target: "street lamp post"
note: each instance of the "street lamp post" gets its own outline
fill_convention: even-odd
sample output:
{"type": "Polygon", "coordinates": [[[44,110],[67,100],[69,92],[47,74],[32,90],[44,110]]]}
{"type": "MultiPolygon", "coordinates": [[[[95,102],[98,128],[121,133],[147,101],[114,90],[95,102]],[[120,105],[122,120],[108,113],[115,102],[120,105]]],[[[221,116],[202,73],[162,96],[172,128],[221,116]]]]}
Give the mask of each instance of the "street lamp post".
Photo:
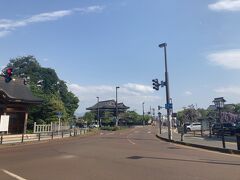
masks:
{"type": "Polygon", "coordinates": [[[220,98],[215,98],[213,101],[213,102],[218,110],[219,115],[218,122],[219,123],[221,124],[221,129],[222,143],[224,149],[225,147],[225,142],[224,131],[223,124],[221,122],[221,110],[224,106],[224,103],[227,101],[222,97],[218,97],[220,98]]]}
{"type": "MultiPolygon", "coordinates": [[[[160,48],[164,48],[164,52],[165,64],[165,79],[166,95],[166,104],[168,107],[170,103],[170,99],[169,84],[169,80],[167,66],[167,53],[166,49],[167,43],[161,43],[163,44],[159,44],[159,46],[160,48]]],[[[167,113],[168,129],[168,137],[170,141],[172,139],[171,130],[171,126],[170,128],[171,122],[170,113],[170,109],[171,108],[167,107],[167,113]]]]}
{"type": "Polygon", "coordinates": [[[144,114],[145,114],[144,109],[144,102],[142,103],[143,115],[143,127],[145,125],[144,114]]]}
{"type": "Polygon", "coordinates": [[[97,98],[97,117],[99,128],[100,126],[100,119],[99,106],[99,97],[95,97],[97,98]]]}
{"type": "Polygon", "coordinates": [[[117,93],[117,89],[121,88],[118,86],[116,88],[116,126],[118,126],[118,106],[117,93]]]}

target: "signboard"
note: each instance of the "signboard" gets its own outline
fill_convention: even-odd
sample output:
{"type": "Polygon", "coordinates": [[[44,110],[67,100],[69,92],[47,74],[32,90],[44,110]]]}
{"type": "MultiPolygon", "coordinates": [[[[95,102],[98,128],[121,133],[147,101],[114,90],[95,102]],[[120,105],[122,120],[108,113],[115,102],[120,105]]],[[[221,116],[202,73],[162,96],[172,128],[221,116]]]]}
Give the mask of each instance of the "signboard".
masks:
{"type": "Polygon", "coordinates": [[[178,127],[177,128],[179,134],[184,134],[184,127],[180,126],[178,127]]]}
{"type": "Polygon", "coordinates": [[[171,103],[167,104],[165,104],[165,109],[173,109],[173,104],[171,103]]]}
{"type": "Polygon", "coordinates": [[[56,114],[58,118],[61,118],[62,116],[62,112],[57,112],[56,114]]]}
{"type": "Polygon", "coordinates": [[[0,132],[4,132],[8,131],[9,123],[9,115],[1,115],[0,124],[0,132]]]}
{"type": "Polygon", "coordinates": [[[172,113],[172,117],[177,117],[177,113],[172,113]]]}

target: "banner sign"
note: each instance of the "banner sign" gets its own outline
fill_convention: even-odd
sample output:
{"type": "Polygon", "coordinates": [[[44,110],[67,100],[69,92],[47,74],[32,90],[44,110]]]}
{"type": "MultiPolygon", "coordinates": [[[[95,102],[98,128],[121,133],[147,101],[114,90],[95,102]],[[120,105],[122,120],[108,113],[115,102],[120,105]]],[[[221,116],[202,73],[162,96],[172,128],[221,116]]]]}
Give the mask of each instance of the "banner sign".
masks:
{"type": "Polygon", "coordinates": [[[9,127],[9,115],[1,115],[0,124],[0,132],[7,132],[9,127]]]}

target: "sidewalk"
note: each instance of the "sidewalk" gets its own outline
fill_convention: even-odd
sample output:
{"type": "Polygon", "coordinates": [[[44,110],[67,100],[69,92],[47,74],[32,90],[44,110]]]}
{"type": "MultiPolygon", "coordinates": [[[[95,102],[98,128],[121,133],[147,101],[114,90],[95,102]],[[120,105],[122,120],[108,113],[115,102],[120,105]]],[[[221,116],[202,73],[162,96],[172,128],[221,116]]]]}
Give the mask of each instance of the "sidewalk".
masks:
{"type": "MultiPolygon", "coordinates": [[[[204,132],[202,137],[199,131],[195,135],[191,132],[183,135],[183,142],[188,143],[201,145],[206,146],[219,148],[223,148],[222,144],[222,140],[221,137],[212,136],[212,138],[209,137],[209,132],[204,132]]],[[[226,149],[235,150],[237,150],[237,147],[236,136],[225,136],[225,141],[226,149]]],[[[173,129],[172,138],[172,140],[177,141],[181,141],[181,134],[178,134],[176,129],[173,129]]],[[[162,130],[162,132],[160,135],[160,137],[167,139],[168,139],[168,132],[166,127],[165,126],[162,130]]],[[[158,131],[158,136],[159,134],[159,129],[158,131]]]]}

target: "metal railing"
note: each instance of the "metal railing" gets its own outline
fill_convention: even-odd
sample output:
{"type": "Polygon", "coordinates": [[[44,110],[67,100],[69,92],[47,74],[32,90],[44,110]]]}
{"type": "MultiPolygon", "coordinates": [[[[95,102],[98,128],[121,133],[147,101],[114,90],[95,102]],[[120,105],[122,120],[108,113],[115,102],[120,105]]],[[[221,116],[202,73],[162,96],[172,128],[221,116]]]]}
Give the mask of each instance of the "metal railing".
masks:
{"type": "Polygon", "coordinates": [[[58,139],[68,137],[83,135],[90,131],[90,129],[88,128],[73,128],[75,129],[61,130],[63,131],[49,132],[45,132],[29,134],[23,134],[11,135],[7,135],[1,134],[0,137],[0,144],[11,144],[28,142],[35,141],[47,140],[58,139]]]}

